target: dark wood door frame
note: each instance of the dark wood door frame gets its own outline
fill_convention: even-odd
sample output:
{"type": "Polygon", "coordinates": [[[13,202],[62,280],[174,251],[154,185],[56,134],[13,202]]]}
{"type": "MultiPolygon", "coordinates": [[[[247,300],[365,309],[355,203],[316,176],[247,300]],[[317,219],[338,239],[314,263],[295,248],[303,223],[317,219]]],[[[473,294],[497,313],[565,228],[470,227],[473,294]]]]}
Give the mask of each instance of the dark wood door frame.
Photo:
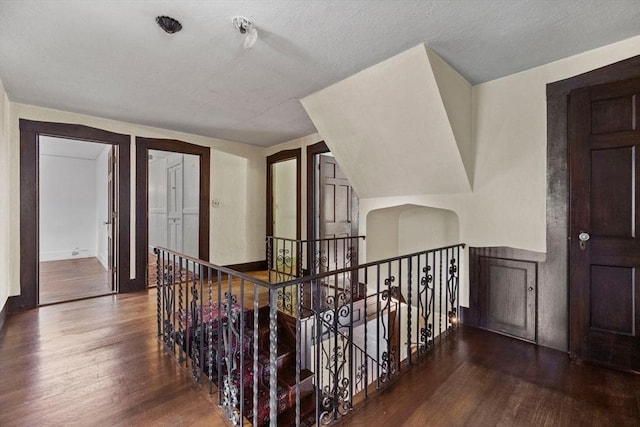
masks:
{"type": "Polygon", "coordinates": [[[39,148],[38,139],[40,135],[108,144],[118,147],[119,156],[118,195],[119,199],[118,270],[119,292],[127,292],[132,290],[130,284],[130,135],[120,134],[82,125],[35,121],[19,119],[20,137],[20,295],[9,299],[9,310],[14,311],[34,308],[38,306],[39,281],[39,148]]]}
{"type": "MultiPolygon", "coordinates": [[[[568,318],[572,317],[572,304],[568,284],[569,258],[569,207],[568,144],[567,140],[569,95],[572,89],[630,79],[637,76],[640,68],[640,55],[579,75],[547,85],[547,255],[542,282],[551,287],[560,282],[567,286],[556,287],[567,294],[552,295],[555,300],[567,298],[568,318]]],[[[572,329],[569,324],[569,344],[572,340],[572,329]]],[[[567,346],[571,354],[575,355],[571,348],[567,346]]],[[[538,303],[545,304],[546,300],[538,303]]]]}
{"type": "Polygon", "coordinates": [[[267,157],[267,184],[266,193],[267,197],[266,204],[267,209],[266,216],[267,220],[266,229],[267,236],[273,236],[273,190],[272,192],[273,177],[272,166],[277,163],[293,159],[297,160],[296,161],[296,239],[301,239],[301,221],[300,217],[301,207],[301,149],[284,150],[267,157]]]}
{"type": "Polygon", "coordinates": [[[136,278],[134,282],[135,289],[142,290],[146,288],[146,274],[148,243],[148,150],[157,150],[199,156],[200,164],[199,179],[200,183],[199,204],[199,259],[209,261],[210,229],[210,148],[177,140],[136,137],[136,248],[136,278]]]}

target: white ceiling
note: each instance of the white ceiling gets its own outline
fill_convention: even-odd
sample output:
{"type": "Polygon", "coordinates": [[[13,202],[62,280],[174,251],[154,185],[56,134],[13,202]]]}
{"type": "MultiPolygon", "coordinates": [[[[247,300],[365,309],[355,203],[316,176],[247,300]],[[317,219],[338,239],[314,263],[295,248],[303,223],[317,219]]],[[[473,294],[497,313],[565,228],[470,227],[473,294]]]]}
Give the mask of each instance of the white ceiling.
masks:
{"type": "Polygon", "coordinates": [[[11,101],[53,108],[263,146],[267,146],[316,132],[298,100],[424,41],[474,85],[640,34],[640,0],[312,0],[228,1],[176,0],[170,1],[0,0],[0,75],[11,101]],[[259,30],[259,40],[251,50],[242,49],[243,36],[232,27],[231,19],[239,14],[252,19],[259,30]],[[157,15],[171,15],[181,22],[184,30],[171,36],[161,31],[154,21],[157,15]]]}

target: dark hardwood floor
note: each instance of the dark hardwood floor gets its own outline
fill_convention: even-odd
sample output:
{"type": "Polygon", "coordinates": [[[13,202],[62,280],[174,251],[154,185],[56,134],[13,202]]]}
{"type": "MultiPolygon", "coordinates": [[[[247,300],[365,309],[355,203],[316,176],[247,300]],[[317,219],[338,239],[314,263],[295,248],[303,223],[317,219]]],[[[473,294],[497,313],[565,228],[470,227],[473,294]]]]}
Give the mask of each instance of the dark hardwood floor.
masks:
{"type": "MultiPolygon", "coordinates": [[[[0,334],[0,426],[80,425],[184,425],[225,425],[220,412],[203,391],[194,386],[187,372],[178,368],[156,339],[155,290],[146,293],[115,295],[49,306],[9,316],[0,334]]],[[[366,426],[556,426],[604,425],[640,426],[640,377],[594,366],[571,363],[565,354],[469,327],[460,329],[456,340],[449,340],[386,390],[370,398],[344,421],[341,425],[366,426]]]]}
{"type": "Polygon", "coordinates": [[[185,426],[199,425],[218,426],[225,425],[204,392],[200,392],[192,383],[187,372],[177,367],[175,363],[163,350],[156,337],[155,290],[145,294],[122,294],[48,306],[9,316],[0,335],[0,426],[93,426],[148,425],[185,426]]]}
{"type": "Polygon", "coordinates": [[[72,300],[108,294],[110,293],[108,272],[97,258],[80,258],[64,260],[39,262],[39,301],[40,305],[72,300]]]}
{"type": "Polygon", "coordinates": [[[640,375],[615,371],[592,365],[575,363],[564,353],[471,327],[462,327],[458,332],[457,339],[448,340],[387,390],[366,402],[340,424],[344,426],[518,426],[640,426],[640,375]]]}

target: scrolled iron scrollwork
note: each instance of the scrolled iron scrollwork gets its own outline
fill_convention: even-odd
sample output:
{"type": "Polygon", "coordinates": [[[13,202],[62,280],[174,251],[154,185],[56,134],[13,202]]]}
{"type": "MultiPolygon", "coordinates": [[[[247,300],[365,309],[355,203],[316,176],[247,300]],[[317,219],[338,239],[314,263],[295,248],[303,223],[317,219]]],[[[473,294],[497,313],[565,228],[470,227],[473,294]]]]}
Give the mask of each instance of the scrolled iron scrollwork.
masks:
{"type": "Polygon", "coordinates": [[[396,372],[396,363],[395,355],[397,350],[395,345],[390,347],[390,351],[384,351],[381,358],[382,362],[380,365],[381,369],[380,380],[383,383],[387,382],[396,372]]]}
{"type": "Polygon", "coordinates": [[[357,249],[353,246],[348,246],[346,250],[345,255],[344,268],[348,267],[352,265],[353,259],[357,254],[357,249]]]}
{"type": "Polygon", "coordinates": [[[191,345],[192,373],[193,378],[198,382],[200,381],[201,368],[200,351],[200,346],[198,340],[198,335],[196,327],[200,328],[201,321],[199,309],[199,296],[198,289],[194,283],[191,287],[192,299],[190,304],[191,320],[191,325],[189,325],[189,321],[187,317],[187,329],[191,327],[192,333],[192,341],[191,345]]]}
{"type": "Polygon", "coordinates": [[[175,346],[176,338],[174,331],[173,322],[174,309],[173,311],[175,297],[173,269],[171,265],[165,265],[163,275],[163,280],[165,284],[162,288],[164,302],[164,306],[166,309],[165,313],[166,317],[164,321],[164,334],[163,338],[166,345],[171,347],[175,346]]]}
{"type": "Polygon", "coordinates": [[[396,372],[396,359],[397,349],[393,342],[395,326],[391,324],[391,299],[396,298],[399,294],[399,290],[397,286],[391,286],[395,281],[395,276],[390,276],[384,280],[385,289],[380,293],[380,299],[386,303],[379,308],[379,313],[387,312],[387,326],[384,321],[381,322],[382,330],[382,337],[386,345],[386,349],[382,354],[381,358],[382,362],[380,365],[381,369],[380,380],[383,383],[388,381],[396,372]]]}
{"type": "Polygon", "coordinates": [[[418,347],[418,351],[422,354],[426,353],[433,345],[433,341],[432,337],[433,333],[433,325],[431,321],[433,312],[434,294],[432,267],[430,265],[426,265],[422,270],[423,275],[421,278],[418,293],[418,303],[419,315],[423,318],[424,325],[420,330],[420,341],[418,347]]]}
{"type": "Polygon", "coordinates": [[[228,321],[223,324],[222,334],[224,351],[223,364],[223,396],[222,405],[226,414],[234,425],[239,425],[242,418],[237,408],[240,393],[239,388],[233,379],[239,375],[239,361],[242,355],[242,349],[239,348],[240,336],[241,332],[239,323],[240,311],[237,307],[237,297],[228,291],[225,291],[225,298],[222,302],[223,309],[226,313],[228,321]]]}
{"type": "Polygon", "coordinates": [[[451,309],[447,313],[448,321],[447,330],[453,330],[457,329],[458,324],[457,301],[459,281],[458,278],[458,266],[455,258],[453,258],[449,261],[447,284],[447,295],[451,309]]]}
{"type": "Polygon", "coordinates": [[[324,425],[330,424],[349,412],[352,404],[350,397],[350,389],[351,381],[346,370],[348,363],[346,356],[346,351],[351,344],[351,340],[341,335],[339,337],[339,343],[330,344],[329,342],[323,342],[322,347],[323,366],[327,369],[329,377],[328,384],[324,385],[321,390],[321,406],[320,423],[324,425]]]}
{"type": "Polygon", "coordinates": [[[293,287],[285,287],[278,290],[277,295],[277,306],[278,310],[283,311],[287,313],[292,315],[294,314],[293,305],[293,287]]]}
{"type": "Polygon", "coordinates": [[[280,267],[291,267],[292,265],[292,258],[290,254],[290,250],[285,248],[281,249],[279,249],[278,252],[276,260],[278,269],[280,267]]]}
{"type": "Polygon", "coordinates": [[[318,272],[326,271],[329,266],[329,257],[325,248],[315,252],[315,255],[313,259],[313,264],[316,269],[315,271],[318,272]]]}
{"type": "Polygon", "coordinates": [[[339,309],[349,304],[351,299],[350,291],[346,290],[348,291],[343,291],[328,295],[325,299],[326,307],[333,309],[339,309]]]}
{"type": "MultiPolygon", "coordinates": [[[[364,361],[363,363],[357,366],[354,371],[354,385],[357,391],[361,391],[366,387],[367,375],[367,365],[364,361]]],[[[364,357],[366,360],[366,353],[364,357]]]]}

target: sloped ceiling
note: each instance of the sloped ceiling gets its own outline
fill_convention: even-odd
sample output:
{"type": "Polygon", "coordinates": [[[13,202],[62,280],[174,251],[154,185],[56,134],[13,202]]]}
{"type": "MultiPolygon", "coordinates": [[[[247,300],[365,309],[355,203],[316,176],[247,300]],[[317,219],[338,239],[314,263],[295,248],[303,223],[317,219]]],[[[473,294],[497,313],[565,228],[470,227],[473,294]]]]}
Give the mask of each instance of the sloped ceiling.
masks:
{"type": "Polygon", "coordinates": [[[302,104],[358,194],[361,198],[422,194],[470,192],[473,161],[471,151],[471,85],[423,43],[409,50],[358,73],[342,81],[303,99],[302,104]]]}
{"type": "Polygon", "coordinates": [[[264,146],[268,146],[317,132],[298,100],[420,43],[426,43],[474,85],[640,34],[640,8],[637,0],[287,0],[143,0],[129,1],[65,0],[0,0],[0,76],[11,101],[264,146]],[[230,25],[235,15],[248,16],[257,26],[259,38],[252,50],[242,49],[243,36],[230,25]],[[154,22],[157,15],[170,15],[182,22],[183,30],[173,35],[165,34],[154,22]]]}

